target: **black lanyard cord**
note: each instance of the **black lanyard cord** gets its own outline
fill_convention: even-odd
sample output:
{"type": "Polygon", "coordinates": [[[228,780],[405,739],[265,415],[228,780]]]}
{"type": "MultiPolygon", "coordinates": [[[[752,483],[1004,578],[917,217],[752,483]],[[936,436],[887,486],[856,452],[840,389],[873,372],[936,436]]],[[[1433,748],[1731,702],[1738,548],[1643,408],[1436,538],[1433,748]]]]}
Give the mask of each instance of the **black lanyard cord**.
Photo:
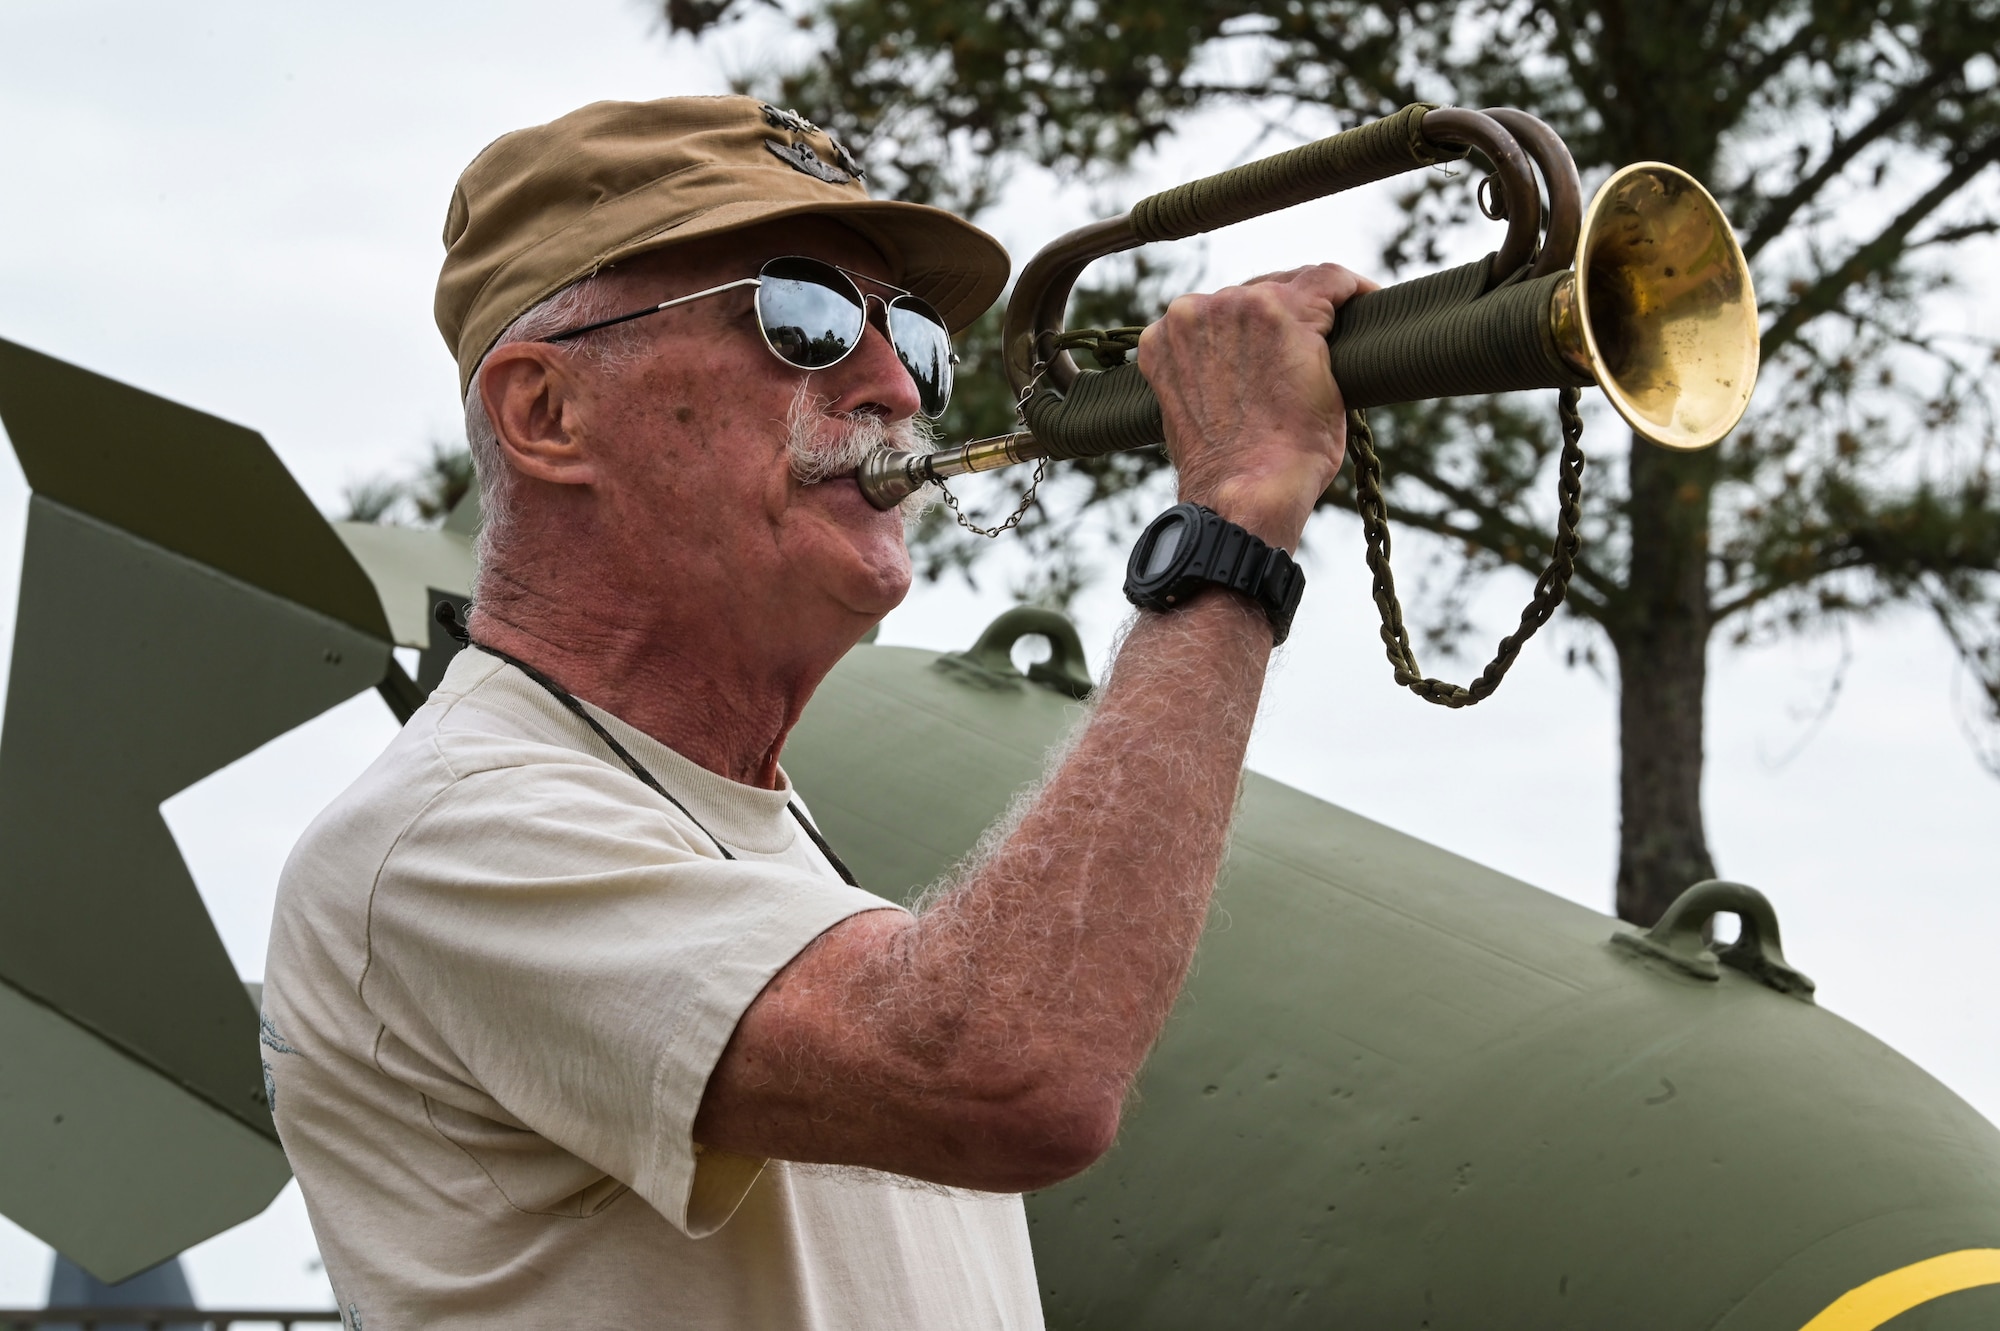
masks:
{"type": "MultiPolygon", "coordinates": [[[[468,639],[467,644],[508,663],[539,685],[590,728],[638,780],[673,805],[713,843],[725,860],[737,860],[730,849],[677,798],[662,785],[588,710],[577,698],[536,668],[504,651],[468,639]]],[[[788,801],[788,810],[842,880],[850,886],[860,886],[849,868],[795,802],[788,801]]],[[[448,603],[439,603],[440,620],[448,603]]]]}
{"type": "Polygon", "coordinates": [[[814,824],[803,812],[796,803],[788,802],[788,809],[839,876],[849,886],[860,887],[859,883],[849,868],[814,824]]]}

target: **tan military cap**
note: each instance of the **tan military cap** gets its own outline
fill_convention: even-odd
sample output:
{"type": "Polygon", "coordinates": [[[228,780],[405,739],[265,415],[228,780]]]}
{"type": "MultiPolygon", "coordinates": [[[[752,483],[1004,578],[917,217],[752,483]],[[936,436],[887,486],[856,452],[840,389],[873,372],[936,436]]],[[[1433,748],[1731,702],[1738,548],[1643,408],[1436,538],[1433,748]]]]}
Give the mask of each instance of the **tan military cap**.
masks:
{"type": "Polygon", "coordinates": [[[873,244],[887,263],[891,279],[929,300],[955,331],[975,320],[1004,287],[1010,265],[1004,249],[988,234],[944,210],[867,197],[860,166],[832,136],[796,115],[741,95],[595,103],[541,126],[509,133],[484,149],[459,178],[444,229],[446,255],[436,292],[435,319],[458,364],[462,396],[476,367],[509,324],[537,303],[584,275],[641,253],[791,215],[833,217],[873,244]]]}

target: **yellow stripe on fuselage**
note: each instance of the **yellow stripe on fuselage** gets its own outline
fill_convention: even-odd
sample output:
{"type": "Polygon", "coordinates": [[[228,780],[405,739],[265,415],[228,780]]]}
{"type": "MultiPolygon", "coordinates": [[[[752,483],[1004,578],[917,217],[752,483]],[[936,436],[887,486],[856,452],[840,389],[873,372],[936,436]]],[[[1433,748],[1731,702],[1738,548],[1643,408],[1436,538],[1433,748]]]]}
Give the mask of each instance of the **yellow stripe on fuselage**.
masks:
{"type": "Polygon", "coordinates": [[[1917,1306],[1961,1290],[2000,1283],[2000,1249],[1967,1249],[1923,1260],[1875,1278],[1846,1293],[1803,1326],[1800,1331],[1875,1331],[1888,1321],[1917,1306]]]}

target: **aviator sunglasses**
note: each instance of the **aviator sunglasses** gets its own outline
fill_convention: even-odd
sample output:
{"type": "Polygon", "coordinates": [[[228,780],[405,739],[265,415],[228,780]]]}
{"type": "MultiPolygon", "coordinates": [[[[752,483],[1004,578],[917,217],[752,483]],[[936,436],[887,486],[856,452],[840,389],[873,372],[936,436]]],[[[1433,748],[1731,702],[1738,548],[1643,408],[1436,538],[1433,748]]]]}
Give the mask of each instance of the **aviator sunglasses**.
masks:
{"type": "Polygon", "coordinates": [[[755,277],[740,279],[561,332],[539,340],[556,343],[739,288],[755,287],[754,309],[760,333],[771,352],[788,365],[808,371],[832,367],[853,352],[866,333],[869,299],[882,303],[887,338],[918,389],[922,415],[933,420],[943,414],[951,393],[957,357],[951,350],[945,321],[929,303],[898,287],[813,258],[792,256],[769,259],[755,277]],[[896,293],[892,298],[863,294],[857,279],[896,293]]]}

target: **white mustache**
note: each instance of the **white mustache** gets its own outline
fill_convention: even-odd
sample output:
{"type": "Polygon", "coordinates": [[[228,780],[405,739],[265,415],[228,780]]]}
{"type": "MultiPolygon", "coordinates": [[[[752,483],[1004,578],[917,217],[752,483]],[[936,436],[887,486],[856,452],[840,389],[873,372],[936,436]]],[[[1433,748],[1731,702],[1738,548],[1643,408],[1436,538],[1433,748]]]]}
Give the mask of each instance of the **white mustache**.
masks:
{"type": "MultiPolygon", "coordinates": [[[[853,475],[867,456],[882,447],[919,453],[935,451],[934,429],[919,416],[892,423],[871,412],[833,413],[802,384],[787,414],[787,447],[792,473],[801,484],[810,485],[853,475]]],[[[904,506],[907,512],[912,500],[906,500],[904,506]]]]}

